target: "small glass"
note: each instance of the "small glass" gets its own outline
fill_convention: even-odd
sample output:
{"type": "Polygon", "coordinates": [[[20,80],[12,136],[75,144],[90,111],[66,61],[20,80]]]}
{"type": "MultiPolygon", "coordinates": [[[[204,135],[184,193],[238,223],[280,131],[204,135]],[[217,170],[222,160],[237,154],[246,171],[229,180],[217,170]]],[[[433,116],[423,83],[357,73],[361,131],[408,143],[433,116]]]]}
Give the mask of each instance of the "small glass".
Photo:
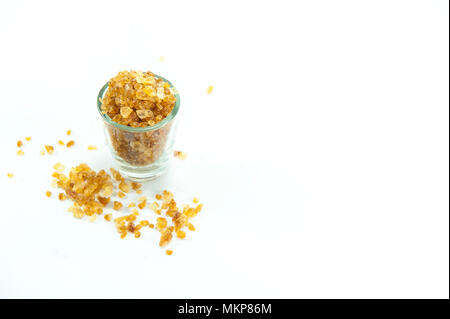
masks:
{"type": "MultiPolygon", "coordinates": [[[[107,144],[112,154],[115,163],[118,169],[123,176],[133,181],[142,182],[155,179],[163,174],[168,167],[173,150],[174,141],[177,122],[177,115],[180,105],[180,98],[178,93],[175,93],[176,101],[172,112],[165,118],[153,126],[143,127],[133,127],[122,125],[112,121],[108,114],[103,114],[101,109],[102,103],[101,101],[108,87],[108,83],[106,83],[99,92],[97,100],[98,110],[104,122],[104,130],[107,144]]],[[[171,82],[160,76],[154,75],[168,83],[177,92],[171,82]]]]}

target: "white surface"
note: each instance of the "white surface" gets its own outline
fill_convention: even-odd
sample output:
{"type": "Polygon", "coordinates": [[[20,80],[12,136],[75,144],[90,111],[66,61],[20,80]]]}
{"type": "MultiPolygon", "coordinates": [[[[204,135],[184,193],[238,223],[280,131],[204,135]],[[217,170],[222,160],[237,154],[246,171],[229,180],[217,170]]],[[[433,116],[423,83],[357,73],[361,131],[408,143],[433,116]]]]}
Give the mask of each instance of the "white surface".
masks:
{"type": "MultiPolygon", "coordinates": [[[[449,201],[448,1],[229,1],[221,3],[210,1],[80,2],[2,1],[0,5],[0,50],[1,166],[0,297],[154,297],[158,298],[233,297],[339,298],[449,297],[449,201]],[[94,104],[99,88],[121,69],[151,70],[171,80],[181,93],[181,109],[176,148],[189,153],[187,161],[174,160],[169,174],[145,187],[148,197],[165,188],[173,191],[181,203],[199,195],[205,208],[194,222],[198,230],[183,242],[173,242],[174,255],[169,257],[157,245],[157,233],[147,230],[140,239],[120,239],[112,224],[74,219],[66,210],[70,203],[44,197],[50,186],[52,165],[59,161],[70,167],[84,161],[96,169],[111,167],[112,161],[104,143],[101,123],[94,104]],[[72,149],[56,147],[58,139],[68,140],[64,133],[70,127],[77,145],[72,149]],[[25,157],[15,156],[17,139],[32,135],[32,141],[24,144],[25,157]],[[54,156],[38,156],[44,144],[56,145],[54,156]],[[86,151],[87,144],[99,145],[99,151],[86,151]],[[205,94],[208,84],[215,87],[212,95],[205,94]],[[5,173],[13,172],[16,176],[9,180],[5,173]]],[[[142,215],[155,219],[149,210],[142,215]]]]}

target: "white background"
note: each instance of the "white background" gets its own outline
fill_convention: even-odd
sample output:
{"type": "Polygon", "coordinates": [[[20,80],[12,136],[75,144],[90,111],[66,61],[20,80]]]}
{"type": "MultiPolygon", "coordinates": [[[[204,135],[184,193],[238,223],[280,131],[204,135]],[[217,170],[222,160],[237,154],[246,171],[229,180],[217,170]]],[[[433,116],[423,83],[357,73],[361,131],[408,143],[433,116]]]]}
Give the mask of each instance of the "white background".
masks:
{"type": "MultiPolygon", "coordinates": [[[[449,90],[448,1],[240,1],[72,1],[2,1],[0,5],[0,150],[0,298],[60,297],[213,298],[217,297],[292,298],[449,298],[449,90]],[[182,204],[199,195],[205,208],[193,222],[198,230],[168,246],[175,251],[169,258],[158,246],[158,233],[149,229],[138,239],[120,239],[111,222],[76,220],[66,210],[70,203],[44,197],[50,186],[53,163],[60,162],[69,167],[85,162],[95,169],[109,168],[113,164],[104,142],[101,121],[96,109],[96,95],[103,84],[121,69],[150,70],[171,80],[182,94],[176,148],[189,153],[187,161],[174,160],[169,173],[144,187],[148,197],[168,188],[182,204]],[[68,141],[65,131],[71,128],[76,145],[71,149],[57,147],[57,139],[68,141]],[[25,143],[23,157],[16,156],[16,141],[30,135],[33,141],[25,143]],[[54,156],[39,156],[44,144],[56,145],[54,156]],[[87,144],[99,145],[99,151],[87,151],[87,144]],[[207,86],[214,85],[214,93],[206,95],[207,86]],[[15,174],[13,179],[6,178],[9,171],[15,174]]],[[[156,216],[147,210],[140,215],[153,221],[156,216]]]]}

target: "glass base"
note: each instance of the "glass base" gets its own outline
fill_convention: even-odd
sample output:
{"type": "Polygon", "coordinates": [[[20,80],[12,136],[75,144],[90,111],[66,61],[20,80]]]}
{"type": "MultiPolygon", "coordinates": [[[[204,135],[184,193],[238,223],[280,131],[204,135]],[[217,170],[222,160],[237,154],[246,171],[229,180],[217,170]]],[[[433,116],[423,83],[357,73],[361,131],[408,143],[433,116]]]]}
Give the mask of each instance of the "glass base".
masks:
{"type": "Polygon", "coordinates": [[[167,156],[163,156],[153,163],[149,165],[143,166],[135,166],[131,165],[125,161],[121,158],[115,155],[114,158],[117,168],[123,177],[129,180],[140,183],[157,179],[159,177],[165,173],[169,165],[169,159],[167,156]]]}

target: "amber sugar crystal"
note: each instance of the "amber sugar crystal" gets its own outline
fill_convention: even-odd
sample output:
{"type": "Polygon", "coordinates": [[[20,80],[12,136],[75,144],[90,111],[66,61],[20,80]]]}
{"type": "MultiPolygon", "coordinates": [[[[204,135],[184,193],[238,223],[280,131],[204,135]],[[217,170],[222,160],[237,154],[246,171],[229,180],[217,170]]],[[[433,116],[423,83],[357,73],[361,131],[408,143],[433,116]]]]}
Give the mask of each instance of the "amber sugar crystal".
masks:
{"type": "Polygon", "coordinates": [[[149,221],[147,220],[141,220],[140,223],[141,226],[148,226],[149,225],[149,221]]]}
{"type": "Polygon", "coordinates": [[[187,154],[186,152],[178,151],[174,151],[173,155],[175,155],[173,156],[179,159],[184,160],[187,158],[187,154]]]}
{"type": "Polygon", "coordinates": [[[172,237],[173,237],[172,232],[170,228],[167,228],[161,232],[161,236],[159,244],[160,247],[164,247],[165,246],[171,241],[172,237]]]}
{"type": "Polygon", "coordinates": [[[59,172],[64,170],[65,168],[66,167],[62,164],[58,162],[59,163],[56,163],[53,167],[56,171],[60,171],[59,172]]]}
{"type": "Polygon", "coordinates": [[[113,205],[113,209],[117,211],[121,209],[123,206],[123,204],[122,203],[118,201],[114,201],[113,205]]]}
{"type": "Polygon", "coordinates": [[[178,238],[183,239],[186,237],[186,233],[182,230],[178,230],[177,232],[176,230],[176,234],[178,238]]]}
{"type": "Polygon", "coordinates": [[[162,217],[158,217],[156,223],[156,228],[160,231],[164,230],[167,226],[167,222],[166,218],[162,217]]]}
{"type": "Polygon", "coordinates": [[[131,182],[131,186],[133,190],[138,191],[141,189],[142,185],[142,184],[135,182],[131,182]]]}
{"type": "Polygon", "coordinates": [[[97,196],[98,203],[99,202],[101,203],[103,207],[106,207],[110,201],[111,199],[112,198],[108,197],[97,196]]]}
{"type": "Polygon", "coordinates": [[[119,189],[125,193],[126,193],[130,192],[131,188],[131,185],[128,183],[124,181],[122,181],[121,183],[120,181],[118,188],[119,186],[119,189]]]}
{"type": "Polygon", "coordinates": [[[137,206],[141,209],[144,209],[146,207],[147,203],[147,199],[146,197],[142,197],[140,198],[140,202],[137,206]]]}
{"type": "Polygon", "coordinates": [[[54,151],[54,147],[50,145],[45,145],[45,149],[49,155],[53,154],[54,151]]]}

